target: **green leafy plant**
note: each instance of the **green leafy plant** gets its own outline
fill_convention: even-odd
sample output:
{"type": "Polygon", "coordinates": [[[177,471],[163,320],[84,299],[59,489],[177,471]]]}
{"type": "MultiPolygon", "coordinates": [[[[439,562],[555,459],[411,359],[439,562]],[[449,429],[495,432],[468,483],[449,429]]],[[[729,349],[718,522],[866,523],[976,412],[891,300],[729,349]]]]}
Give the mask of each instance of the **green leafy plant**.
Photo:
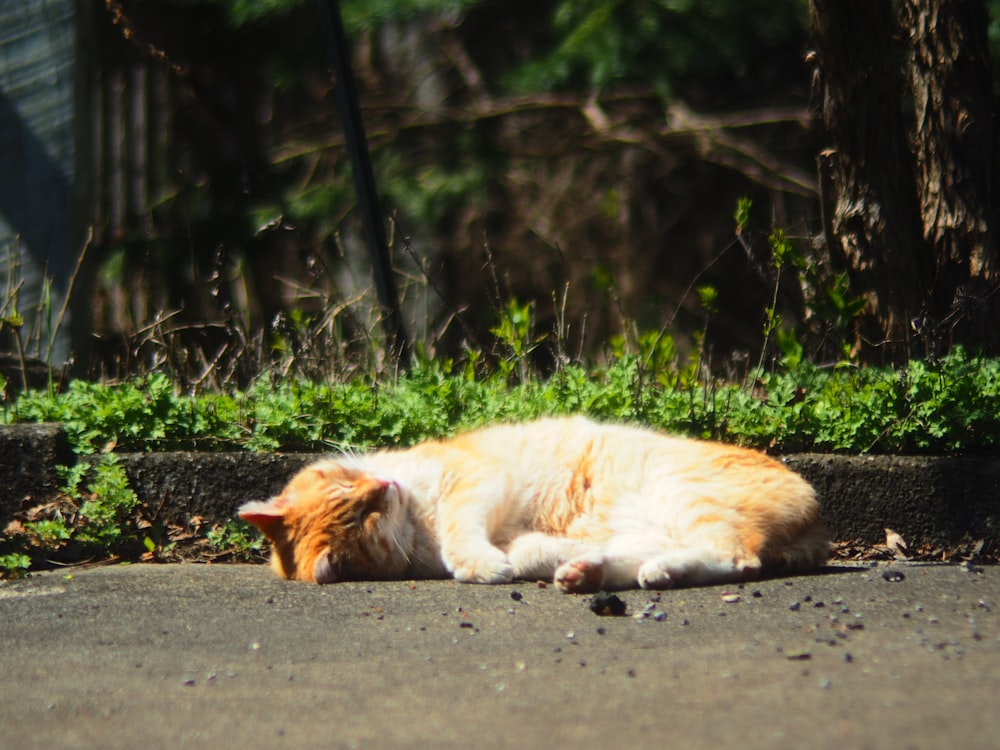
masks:
{"type": "Polygon", "coordinates": [[[132,489],[124,469],[113,454],[103,454],[88,472],[86,493],[76,496],[83,501],[80,510],[81,526],[73,537],[80,542],[94,545],[101,549],[110,551],[125,540],[134,523],[134,514],[139,504],[138,498],[132,489]]]}
{"type": "Polygon", "coordinates": [[[8,416],[20,421],[58,422],[64,426],[76,451],[85,454],[99,452],[106,449],[134,450],[140,447],[154,446],[161,449],[197,446],[202,440],[223,442],[236,436],[237,425],[230,421],[233,415],[225,410],[229,402],[211,397],[196,399],[181,397],[167,374],[153,373],[113,387],[82,380],[73,380],[65,393],[29,392],[19,398],[8,416]]]}
{"type": "Polygon", "coordinates": [[[82,462],[71,467],[61,467],[64,485],[58,498],[28,511],[24,518],[10,523],[0,539],[0,570],[6,575],[17,575],[29,569],[34,559],[69,562],[94,557],[107,557],[119,554],[129,554],[138,549],[141,536],[137,516],[139,502],[117,457],[112,454],[105,454],[93,462],[82,462]]]}
{"type": "Polygon", "coordinates": [[[31,559],[29,555],[21,552],[0,554],[0,577],[5,577],[16,578],[25,576],[31,566],[31,559]]]}
{"type": "MultiPolygon", "coordinates": [[[[141,451],[188,444],[255,450],[322,450],[331,447],[400,446],[485,423],[536,417],[545,414],[586,413],[598,418],[647,422],[675,431],[782,450],[933,452],[982,451],[994,446],[1000,433],[1000,361],[981,358],[959,349],[934,362],[914,361],[904,368],[819,367],[809,361],[793,333],[781,327],[774,335],[782,355],[775,368],[761,371],[752,387],[713,378],[699,368],[697,359],[680,357],[669,334],[646,332],[631,346],[623,338],[611,342],[611,359],[600,367],[566,364],[544,379],[531,369],[513,379],[507,366],[478,373],[446,361],[420,361],[390,384],[358,376],[332,385],[302,381],[262,381],[245,392],[196,396],[152,395],[137,402],[138,384],[78,387],[61,394],[26,394],[0,410],[3,421],[64,421],[76,451],[85,454],[110,444],[141,451]],[[114,405],[123,413],[132,407],[135,423],[126,428],[114,405]]],[[[125,476],[111,454],[66,470],[66,495],[81,502],[95,495],[97,504],[77,505],[82,515],[100,525],[102,518],[125,517],[132,511],[125,476]]]]}
{"type": "Polygon", "coordinates": [[[499,366],[501,373],[506,377],[516,374],[521,383],[529,381],[529,374],[533,369],[529,356],[547,337],[536,335],[534,320],[534,304],[529,302],[524,303],[512,298],[506,304],[501,313],[499,322],[489,330],[496,338],[499,346],[506,351],[501,354],[499,366]]]}
{"type": "Polygon", "coordinates": [[[256,529],[249,524],[239,519],[234,519],[224,524],[218,525],[207,532],[205,536],[210,545],[218,552],[228,554],[239,560],[260,560],[264,555],[267,545],[266,541],[256,529]]]}

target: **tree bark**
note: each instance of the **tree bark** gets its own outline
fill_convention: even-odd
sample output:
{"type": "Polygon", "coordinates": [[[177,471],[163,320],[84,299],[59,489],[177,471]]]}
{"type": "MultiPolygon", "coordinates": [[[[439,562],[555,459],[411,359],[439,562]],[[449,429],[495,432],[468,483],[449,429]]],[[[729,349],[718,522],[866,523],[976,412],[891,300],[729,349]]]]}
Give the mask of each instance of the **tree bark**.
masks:
{"type": "Polygon", "coordinates": [[[988,15],[982,2],[963,0],[903,0],[900,5],[900,24],[909,40],[908,74],[913,95],[915,120],[912,138],[923,236],[931,250],[936,272],[930,294],[928,333],[941,347],[957,343],[999,350],[996,285],[998,272],[996,196],[997,158],[996,119],[987,40],[988,15]]]}
{"type": "Polygon", "coordinates": [[[901,105],[904,86],[892,41],[897,28],[891,0],[810,0],[810,17],[818,59],[817,92],[829,147],[819,155],[820,179],[830,262],[847,269],[854,292],[865,295],[868,303],[860,324],[859,334],[866,359],[900,360],[912,355],[911,321],[924,313],[925,293],[933,279],[930,256],[923,239],[913,167],[901,105]]]}

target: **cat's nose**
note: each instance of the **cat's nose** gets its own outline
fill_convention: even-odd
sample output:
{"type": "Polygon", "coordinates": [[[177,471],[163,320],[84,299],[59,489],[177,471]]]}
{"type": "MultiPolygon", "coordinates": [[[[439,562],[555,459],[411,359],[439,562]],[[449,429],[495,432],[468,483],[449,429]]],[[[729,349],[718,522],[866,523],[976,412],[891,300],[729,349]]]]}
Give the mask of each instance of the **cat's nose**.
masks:
{"type": "Polygon", "coordinates": [[[390,496],[396,486],[394,481],[372,478],[370,482],[365,486],[365,490],[372,499],[376,498],[380,501],[390,496]]]}

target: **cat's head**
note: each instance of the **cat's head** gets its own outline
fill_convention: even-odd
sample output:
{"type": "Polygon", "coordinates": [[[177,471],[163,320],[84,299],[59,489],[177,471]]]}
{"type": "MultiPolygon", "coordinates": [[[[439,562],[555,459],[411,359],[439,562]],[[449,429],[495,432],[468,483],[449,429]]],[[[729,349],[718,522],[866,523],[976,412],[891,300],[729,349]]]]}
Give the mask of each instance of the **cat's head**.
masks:
{"type": "Polygon", "coordinates": [[[344,463],[330,460],[313,464],[300,471],[276,498],[246,503],[239,510],[240,517],[258,527],[272,543],[272,567],[281,577],[323,583],[347,580],[385,579],[402,576],[407,564],[404,535],[405,525],[402,491],[397,483],[378,478],[367,472],[344,463]]]}

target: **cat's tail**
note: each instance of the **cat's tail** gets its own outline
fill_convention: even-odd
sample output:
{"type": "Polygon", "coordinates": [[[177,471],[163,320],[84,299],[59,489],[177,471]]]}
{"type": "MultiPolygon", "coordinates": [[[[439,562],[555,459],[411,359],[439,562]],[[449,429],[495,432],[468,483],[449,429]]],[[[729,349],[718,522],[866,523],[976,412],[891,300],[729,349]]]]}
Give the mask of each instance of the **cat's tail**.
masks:
{"type": "Polygon", "coordinates": [[[784,541],[769,553],[761,556],[764,569],[772,573],[798,573],[810,571],[826,563],[831,557],[833,550],[830,531],[826,525],[817,520],[799,531],[795,536],[784,541]]]}

